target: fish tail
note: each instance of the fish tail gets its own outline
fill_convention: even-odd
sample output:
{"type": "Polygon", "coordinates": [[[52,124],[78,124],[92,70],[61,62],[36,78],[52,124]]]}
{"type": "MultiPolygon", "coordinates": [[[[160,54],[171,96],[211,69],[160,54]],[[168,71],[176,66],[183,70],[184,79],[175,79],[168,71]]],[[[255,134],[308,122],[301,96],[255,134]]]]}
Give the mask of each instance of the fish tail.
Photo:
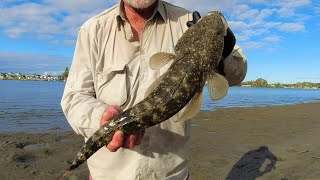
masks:
{"type": "Polygon", "coordinates": [[[79,166],[77,166],[73,164],[74,165],[72,165],[62,174],[56,179],[59,180],[64,180],[69,177],[69,176],[73,174],[73,170],[77,168],[79,166]]]}
{"type": "MultiPolygon", "coordinates": [[[[114,122],[115,121],[119,120],[119,119],[124,117],[120,115],[119,115],[116,120],[110,121],[106,124],[98,129],[86,142],[82,147],[78,153],[72,164],[63,174],[58,177],[58,180],[63,180],[70,176],[73,172],[73,170],[80,166],[82,164],[88,159],[97,151],[102,147],[109,143],[111,141],[114,134],[117,129],[121,124],[126,124],[120,121],[120,123],[114,122]],[[112,125],[109,124],[112,123],[116,123],[112,125]]],[[[126,117],[127,113],[123,113],[126,117]]]]}
{"type": "Polygon", "coordinates": [[[105,141],[104,140],[104,130],[102,126],[101,128],[92,135],[82,147],[78,153],[77,156],[72,164],[63,174],[58,177],[58,180],[63,180],[70,176],[73,172],[73,170],[80,166],[83,163],[93,154],[103,146],[106,144],[101,142],[105,141]]]}

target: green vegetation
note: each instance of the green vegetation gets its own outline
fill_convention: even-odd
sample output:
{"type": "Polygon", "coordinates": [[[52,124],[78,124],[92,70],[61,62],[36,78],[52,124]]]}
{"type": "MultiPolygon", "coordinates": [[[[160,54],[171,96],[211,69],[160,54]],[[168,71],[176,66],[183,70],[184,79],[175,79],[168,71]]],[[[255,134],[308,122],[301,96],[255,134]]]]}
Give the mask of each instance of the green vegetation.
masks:
{"type": "Polygon", "coordinates": [[[66,67],[64,73],[63,71],[62,78],[63,80],[67,80],[68,74],[69,76],[69,71],[68,67],[66,67]]]}
{"type": "Polygon", "coordinates": [[[292,84],[285,84],[279,83],[269,84],[267,81],[267,80],[260,78],[256,79],[258,80],[252,81],[243,82],[242,81],[241,86],[250,87],[259,87],[276,88],[297,88],[314,89],[320,89],[320,83],[302,82],[300,82],[292,84]]]}

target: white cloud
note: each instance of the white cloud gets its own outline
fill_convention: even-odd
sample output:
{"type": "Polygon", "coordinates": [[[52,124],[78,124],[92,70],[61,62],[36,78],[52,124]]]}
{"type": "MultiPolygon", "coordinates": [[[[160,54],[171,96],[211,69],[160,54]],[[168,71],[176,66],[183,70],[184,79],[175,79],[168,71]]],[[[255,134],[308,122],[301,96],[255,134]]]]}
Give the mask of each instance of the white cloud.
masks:
{"type": "Polygon", "coordinates": [[[17,38],[25,34],[30,34],[39,39],[44,39],[48,36],[48,40],[57,35],[62,36],[76,37],[78,28],[88,19],[115,4],[117,0],[94,0],[90,1],[86,0],[44,0],[39,3],[30,3],[30,1],[24,0],[2,0],[0,4],[0,27],[3,33],[12,38],[17,38]]]}
{"type": "Polygon", "coordinates": [[[13,38],[17,38],[23,33],[27,31],[21,28],[9,28],[4,31],[4,32],[8,37],[13,38]]]}
{"type": "Polygon", "coordinates": [[[30,3],[18,5],[8,8],[4,9],[0,9],[0,14],[4,14],[4,16],[0,16],[0,25],[5,29],[5,33],[10,37],[18,37],[24,33],[43,34],[59,34],[63,33],[62,29],[59,25],[58,21],[53,17],[58,14],[54,7],[49,7],[38,4],[30,3]]]}
{"type": "Polygon", "coordinates": [[[268,30],[264,28],[262,29],[255,29],[251,28],[253,29],[248,29],[240,31],[239,30],[236,34],[236,37],[238,41],[248,41],[253,37],[262,35],[268,32],[268,30]]]}
{"type": "Polygon", "coordinates": [[[231,14],[233,14],[231,15],[237,19],[241,20],[245,20],[253,18],[258,16],[260,13],[258,9],[253,9],[248,6],[249,5],[241,4],[242,5],[237,5],[231,9],[233,9],[233,10],[231,14]]]}
{"type": "MultiPolygon", "coordinates": [[[[78,28],[89,18],[116,4],[119,0],[41,0],[37,3],[33,3],[29,0],[1,0],[0,5],[0,32],[12,38],[18,38],[26,34],[30,35],[38,39],[44,39],[54,43],[65,45],[73,45],[77,34],[78,28]],[[59,40],[55,40],[55,36],[63,36],[59,40]]],[[[223,12],[229,21],[230,26],[237,36],[238,41],[247,42],[251,42],[253,38],[259,38],[262,42],[264,37],[270,36],[270,31],[280,31],[288,33],[306,30],[305,23],[307,19],[305,14],[296,14],[297,8],[312,6],[311,0],[280,0],[276,1],[272,0],[225,0],[221,1],[203,0],[167,0],[169,2],[188,9],[192,11],[196,10],[203,13],[214,10],[219,10],[223,12]]],[[[312,12],[319,13],[320,7],[315,7],[312,12]]]]}
{"type": "Polygon", "coordinates": [[[263,40],[269,42],[278,42],[282,39],[278,36],[274,35],[273,36],[269,36],[264,38],[263,40]]]}
{"type": "Polygon", "coordinates": [[[258,42],[250,41],[248,42],[243,43],[242,42],[241,47],[246,50],[254,49],[258,49],[264,46],[265,44],[262,42],[258,42]]]}
{"type": "Polygon", "coordinates": [[[320,15],[320,7],[314,7],[313,9],[314,11],[317,15],[320,15]]]}
{"type": "Polygon", "coordinates": [[[214,1],[214,2],[207,0],[200,0],[196,3],[192,0],[170,0],[170,2],[192,10],[196,10],[202,12],[202,14],[209,11],[216,10],[222,11],[226,17],[230,26],[236,35],[238,42],[245,45],[248,48],[259,48],[268,45],[264,42],[271,42],[280,41],[280,37],[284,33],[300,32],[306,29],[305,25],[308,20],[310,15],[301,13],[297,14],[299,8],[311,7],[312,3],[310,0],[298,0],[294,1],[290,0],[280,0],[276,1],[272,0],[234,0],[214,1]]]}
{"type": "Polygon", "coordinates": [[[54,39],[54,36],[52,35],[39,33],[36,37],[38,38],[36,39],[45,40],[49,40],[54,39]]]}
{"type": "Polygon", "coordinates": [[[296,9],[301,8],[306,6],[311,5],[312,2],[309,0],[294,0],[296,1],[288,0],[281,0],[279,1],[275,4],[281,8],[277,11],[280,16],[283,17],[295,17],[296,15],[296,9]]]}
{"type": "Polygon", "coordinates": [[[246,22],[238,21],[228,21],[229,26],[231,29],[244,30],[249,28],[249,26],[246,22]]]}
{"type": "Polygon", "coordinates": [[[275,1],[277,5],[278,4],[280,6],[293,7],[291,8],[303,7],[311,4],[311,1],[309,0],[293,0],[295,1],[291,0],[277,0],[279,1],[275,1]]]}
{"type": "Polygon", "coordinates": [[[106,8],[107,6],[107,2],[109,3],[113,3],[116,1],[112,0],[107,0],[109,1],[103,0],[44,0],[43,3],[50,7],[58,8],[61,10],[66,11],[70,13],[88,12],[96,10],[100,10],[106,8]]]}
{"type": "Polygon", "coordinates": [[[63,40],[63,44],[67,46],[75,46],[76,42],[74,39],[66,39],[68,40],[63,40]]]}
{"type": "Polygon", "coordinates": [[[305,30],[305,26],[301,24],[295,23],[284,23],[282,24],[278,27],[278,28],[283,31],[288,32],[294,32],[301,31],[305,30]]]}
{"type": "Polygon", "coordinates": [[[71,59],[66,57],[45,55],[32,53],[28,53],[6,52],[1,52],[0,50],[0,72],[15,72],[19,71],[23,68],[23,73],[29,73],[31,72],[38,73],[42,74],[44,69],[51,72],[56,72],[63,71],[66,66],[70,67],[71,59]]]}

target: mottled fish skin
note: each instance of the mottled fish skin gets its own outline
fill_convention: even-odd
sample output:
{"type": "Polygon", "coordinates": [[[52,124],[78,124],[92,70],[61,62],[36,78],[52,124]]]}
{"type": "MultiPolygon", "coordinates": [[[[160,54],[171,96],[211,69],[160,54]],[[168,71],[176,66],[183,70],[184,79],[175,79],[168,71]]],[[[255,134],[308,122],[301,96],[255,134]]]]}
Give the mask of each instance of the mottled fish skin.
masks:
{"type": "Polygon", "coordinates": [[[193,97],[196,93],[201,92],[205,83],[207,76],[219,63],[223,49],[224,43],[224,32],[226,28],[222,20],[220,12],[212,12],[202,18],[194,25],[187,30],[179,40],[175,47],[175,57],[171,66],[163,76],[163,78],[153,92],[147,96],[144,100],[127,110],[103,126],[92,135],[81,149],[71,166],[59,179],[64,179],[73,170],[78,167],[102,147],[110,142],[114,134],[118,130],[123,130],[125,134],[133,134],[143,129],[160,123],[170,118],[180,111],[193,97]]]}

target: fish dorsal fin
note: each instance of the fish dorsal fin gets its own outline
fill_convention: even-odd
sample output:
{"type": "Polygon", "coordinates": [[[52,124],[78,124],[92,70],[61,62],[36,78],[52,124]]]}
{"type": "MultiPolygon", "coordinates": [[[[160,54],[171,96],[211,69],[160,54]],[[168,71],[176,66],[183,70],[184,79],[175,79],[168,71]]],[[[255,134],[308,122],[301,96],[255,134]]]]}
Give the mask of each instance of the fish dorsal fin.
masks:
{"type": "Polygon", "coordinates": [[[184,121],[190,119],[196,115],[200,110],[203,100],[203,91],[199,92],[198,91],[187,105],[182,114],[178,119],[177,121],[184,121]]]}
{"type": "Polygon", "coordinates": [[[210,74],[207,79],[207,83],[209,94],[210,97],[212,101],[216,101],[221,99],[225,97],[228,91],[229,85],[227,80],[221,75],[215,72],[212,73],[214,74],[210,74]]]}
{"type": "Polygon", "coordinates": [[[163,79],[164,75],[165,74],[162,75],[149,86],[145,93],[145,97],[149,96],[156,88],[159,84],[162,79],[163,79]]]}
{"type": "Polygon", "coordinates": [[[174,59],[175,55],[171,53],[163,52],[159,52],[161,53],[157,53],[151,56],[149,63],[150,64],[150,68],[153,70],[159,69],[168,63],[172,60],[174,59]]]}

